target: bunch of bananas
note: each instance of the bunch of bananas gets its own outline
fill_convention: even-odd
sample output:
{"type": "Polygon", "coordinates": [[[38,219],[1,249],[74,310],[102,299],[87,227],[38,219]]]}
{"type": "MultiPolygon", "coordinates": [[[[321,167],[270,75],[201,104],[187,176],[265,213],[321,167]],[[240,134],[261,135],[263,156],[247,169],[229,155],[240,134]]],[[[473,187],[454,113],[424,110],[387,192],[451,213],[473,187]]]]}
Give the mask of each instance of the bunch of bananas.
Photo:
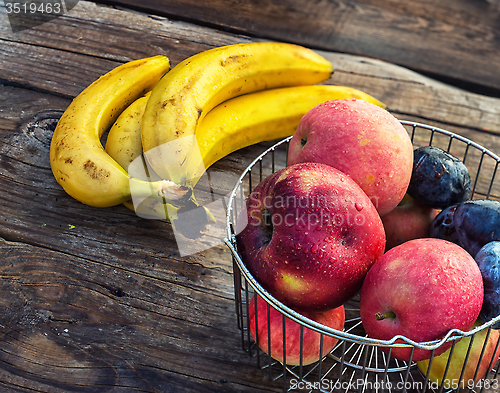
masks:
{"type": "Polygon", "coordinates": [[[59,121],[52,138],[50,153],[51,168],[57,181],[69,195],[85,204],[102,208],[123,203],[133,210],[132,195],[144,197],[143,212],[157,218],[167,218],[165,205],[180,207],[196,203],[191,191],[207,168],[218,160],[238,149],[263,141],[282,138],[293,134],[301,118],[310,109],[323,101],[349,97],[358,98],[383,106],[381,102],[359,90],[342,86],[318,85],[330,77],[333,70],[332,64],[314,51],[294,44],[267,42],[224,46],[205,51],[186,59],[171,69],[169,59],[163,55],[132,61],[115,68],[94,82],[73,100],[59,121]],[[147,162],[144,173],[130,176],[129,169],[139,156],[147,162]],[[109,131],[104,149],[100,138],[109,131]]]}

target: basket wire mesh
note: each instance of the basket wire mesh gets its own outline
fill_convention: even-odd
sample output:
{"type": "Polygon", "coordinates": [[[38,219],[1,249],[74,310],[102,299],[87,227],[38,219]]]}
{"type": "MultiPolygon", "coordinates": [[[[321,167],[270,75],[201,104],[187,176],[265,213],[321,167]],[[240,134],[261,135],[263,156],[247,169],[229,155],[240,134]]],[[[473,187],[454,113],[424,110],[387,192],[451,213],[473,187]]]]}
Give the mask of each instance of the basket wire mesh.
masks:
{"type": "MultiPolygon", "coordinates": [[[[412,360],[413,352],[416,348],[432,350],[431,363],[434,357],[434,350],[451,340],[450,359],[457,342],[466,335],[471,337],[464,363],[468,360],[475,335],[481,331],[486,332],[485,344],[494,324],[500,320],[500,316],[468,332],[452,330],[440,340],[420,344],[400,335],[388,341],[372,339],[365,334],[359,314],[359,297],[355,297],[344,305],[346,316],[344,329],[340,331],[324,326],[305,317],[276,300],[257,282],[246,268],[236,248],[235,225],[238,214],[245,205],[246,199],[255,186],[272,173],[286,166],[289,137],[276,143],[261,154],[245,169],[231,192],[227,209],[226,224],[227,236],[224,241],[232,253],[234,277],[235,309],[243,350],[254,356],[258,367],[267,371],[270,381],[276,382],[281,379],[283,391],[334,392],[377,392],[381,391],[398,392],[453,392],[457,391],[482,392],[493,392],[500,391],[498,359],[493,359],[490,373],[477,383],[469,380],[459,383],[463,376],[464,369],[457,381],[439,386],[429,380],[429,373],[423,375],[412,360]],[[267,304],[267,317],[273,307],[282,314],[283,344],[283,361],[279,362],[268,355],[270,348],[265,351],[259,348],[258,332],[255,339],[250,332],[249,310],[251,299],[254,294],[263,298],[267,304]],[[285,321],[286,317],[300,324],[300,365],[291,366],[286,364],[286,336],[285,321]],[[303,331],[307,328],[320,333],[320,360],[310,365],[303,365],[303,331]],[[391,357],[391,349],[403,346],[412,348],[409,361],[402,361],[391,357]],[[322,354],[323,341],[326,336],[334,337],[339,340],[332,351],[322,354]],[[381,347],[386,347],[386,351],[381,351],[381,347]]],[[[408,121],[401,121],[411,137],[414,148],[427,145],[437,146],[462,160],[470,172],[472,183],[472,199],[489,199],[500,200],[500,183],[498,174],[500,158],[489,150],[466,138],[443,129],[408,121]]],[[[268,319],[268,344],[271,340],[271,327],[268,319]]],[[[260,316],[255,308],[254,314],[256,319],[260,316]]],[[[449,368],[447,364],[444,378],[449,368]]],[[[485,353],[483,348],[480,357],[485,353]]],[[[500,345],[499,339],[495,347],[500,345]]]]}

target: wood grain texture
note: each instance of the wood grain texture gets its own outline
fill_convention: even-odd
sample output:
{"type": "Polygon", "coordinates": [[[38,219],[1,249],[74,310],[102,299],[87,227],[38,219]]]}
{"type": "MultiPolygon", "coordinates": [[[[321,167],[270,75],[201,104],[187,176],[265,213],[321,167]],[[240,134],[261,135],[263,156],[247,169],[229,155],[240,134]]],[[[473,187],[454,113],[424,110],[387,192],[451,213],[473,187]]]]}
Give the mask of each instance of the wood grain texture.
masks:
{"type": "Polygon", "coordinates": [[[134,391],[162,392],[167,391],[212,391],[231,392],[263,380],[246,354],[237,351],[239,340],[232,314],[233,304],[230,299],[207,294],[202,295],[187,285],[149,277],[119,268],[35,246],[0,240],[1,307],[3,311],[0,318],[1,331],[0,373],[3,384],[12,388],[18,385],[40,391],[66,392],[75,389],[82,392],[95,391],[129,392],[134,391]]]}
{"type": "MultiPolygon", "coordinates": [[[[159,17],[152,18],[142,14],[131,14],[124,11],[101,7],[91,3],[81,2],[67,16],[59,18],[52,22],[21,33],[11,34],[5,26],[0,34],[5,50],[0,55],[0,79],[15,82],[25,87],[74,96],[99,76],[124,61],[160,53],[166,54],[174,65],[191,55],[214,46],[251,41],[249,37],[237,36],[159,17]],[[67,40],[50,40],[62,29],[71,24],[71,37],[67,40]],[[33,73],[28,70],[35,58],[39,72],[33,73]],[[102,22],[98,29],[93,29],[96,18],[102,22]],[[109,26],[114,26],[113,30],[109,31],[109,26]],[[56,59],[58,66],[54,67],[56,59]]],[[[392,111],[402,115],[415,116],[492,132],[500,132],[500,121],[497,115],[497,99],[465,91],[423,76],[417,73],[384,61],[332,52],[318,51],[333,62],[335,70],[333,77],[327,83],[342,84],[359,88],[384,101],[392,111]]]]}
{"type": "Polygon", "coordinates": [[[497,96],[500,85],[500,56],[498,51],[500,27],[500,9],[484,0],[445,0],[437,2],[426,0],[417,2],[389,0],[326,1],[292,0],[253,1],[225,0],[202,2],[193,0],[173,1],[144,0],[139,4],[132,0],[106,0],[102,3],[113,4],[217,27],[258,37],[295,42],[314,48],[365,56],[383,60],[465,85],[497,96]]]}
{"type": "MultiPolygon", "coordinates": [[[[158,10],[152,15],[81,1],[69,14],[36,28],[13,34],[5,24],[0,24],[0,212],[0,389],[4,392],[282,392],[282,382],[270,382],[266,375],[242,349],[234,308],[232,262],[228,250],[222,245],[185,257],[179,255],[171,224],[162,221],[141,219],[123,206],[101,209],[86,206],[66,195],[52,176],[49,160],[50,139],[58,118],[73,98],[95,79],[117,65],[132,59],[163,53],[175,64],[191,55],[215,46],[270,38],[261,34],[260,38],[234,34],[231,30],[257,34],[261,13],[269,14],[272,10],[299,14],[301,2],[266,3],[234,2],[241,10],[241,23],[233,26],[222,24],[216,29],[207,26],[209,15],[205,4],[176,3],[178,7],[186,7],[184,17],[175,4],[163,3],[176,18],[158,10]],[[254,32],[245,24],[252,14],[254,32]],[[260,5],[266,9],[248,9],[260,5]]],[[[468,92],[382,60],[318,49],[336,68],[328,83],[356,87],[382,100],[397,118],[425,123],[455,131],[500,154],[500,99],[468,92]]],[[[269,142],[235,152],[214,165],[211,172],[225,174],[225,179],[213,175],[214,185],[223,195],[231,189],[233,180],[269,142]]],[[[424,4],[372,1],[357,2],[344,15],[358,15],[368,11],[388,15],[397,12],[426,20],[424,4]]],[[[455,11],[462,22],[474,22],[464,1],[445,3],[455,11]]],[[[347,7],[346,3],[318,1],[318,11],[334,5],[347,7]]],[[[437,18],[446,26],[455,23],[448,11],[437,18]]],[[[297,33],[287,32],[290,41],[301,41],[297,33]]],[[[230,3],[213,2],[214,11],[230,3]]],[[[153,2],[143,1],[143,7],[153,7],[153,2]]],[[[499,195],[498,180],[494,190],[499,195]]],[[[360,48],[369,57],[367,48],[360,48]]]]}
{"type": "Polygon", "coordinates": [[[0,90],[0,101],[3,109],[0,124],[0,293],[0,376],[2,391],[8,392],[17,390],[64,392],[75,390],[85,392],[109,391],[114,392],[196,392],[273,391],[273,386],[255,366],[253,359],[243,352],[234,312],[232,264],[228,251],[221,246],[184,258],[179,257],[170,223],[141,219],[123,206],[107,209],[96,209],[82,204],[68,197],[55,181],[50,170],[49,157],[50,136],[58,116],[69,103],[69,99],[15,87],[2,86],[0,90]]]}

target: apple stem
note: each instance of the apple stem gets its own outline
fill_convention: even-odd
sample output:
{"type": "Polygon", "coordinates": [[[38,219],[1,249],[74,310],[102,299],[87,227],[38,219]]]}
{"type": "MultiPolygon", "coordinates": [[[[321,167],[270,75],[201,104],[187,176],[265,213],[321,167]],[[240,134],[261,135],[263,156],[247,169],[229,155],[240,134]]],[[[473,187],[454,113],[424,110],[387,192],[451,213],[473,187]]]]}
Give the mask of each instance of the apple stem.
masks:
{"type": "Polygon", "coordinates": [[[397,317],[393,311],[390,311],[384,314],[377,312],[375,315],[376,320],[380,321],[381,320],[388,319],[386,318],[393,319],[397,317]]]}

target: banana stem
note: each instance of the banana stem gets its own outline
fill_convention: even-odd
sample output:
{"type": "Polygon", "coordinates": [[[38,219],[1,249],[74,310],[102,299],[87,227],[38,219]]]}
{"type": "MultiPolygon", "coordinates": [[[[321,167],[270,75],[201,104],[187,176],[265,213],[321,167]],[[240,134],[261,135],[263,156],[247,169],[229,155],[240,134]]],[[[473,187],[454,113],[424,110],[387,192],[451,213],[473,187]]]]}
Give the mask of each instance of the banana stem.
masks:
{"type": "Polygon", "coordinates": [[[131,196],[142,197],[156,196],[163,202],[172,204],[176,206],[183,206],[191,199],[193,191],[191,187],[179,185],[169,180],[162,180],[151,182],[132,177],[129,177],[131,196]]]}

